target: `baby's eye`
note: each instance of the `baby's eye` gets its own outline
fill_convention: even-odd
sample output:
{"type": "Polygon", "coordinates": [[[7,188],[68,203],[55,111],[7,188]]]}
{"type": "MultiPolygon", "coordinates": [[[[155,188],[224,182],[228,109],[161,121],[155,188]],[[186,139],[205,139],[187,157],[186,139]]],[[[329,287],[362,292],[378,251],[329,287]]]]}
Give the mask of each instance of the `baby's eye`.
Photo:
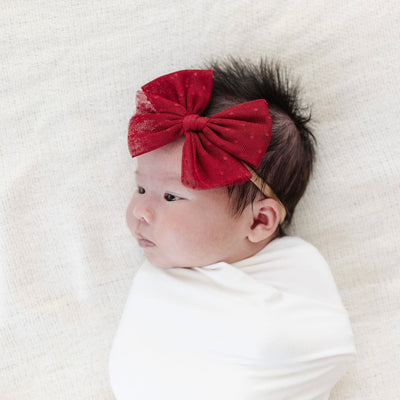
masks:
{"type": "Polygon", "coordinates": [[[145,189],[143,187],[139,186],[138,185],[137,192],[140,194],[144,194],[145,193],[145,189]]]}
{"type": "Polygon", "coordinates": [[[180,197],[174,195],[169,193],[165,193],[164,195],[164,199],[167,201],[175,201],[180,200],[180,197]]]}

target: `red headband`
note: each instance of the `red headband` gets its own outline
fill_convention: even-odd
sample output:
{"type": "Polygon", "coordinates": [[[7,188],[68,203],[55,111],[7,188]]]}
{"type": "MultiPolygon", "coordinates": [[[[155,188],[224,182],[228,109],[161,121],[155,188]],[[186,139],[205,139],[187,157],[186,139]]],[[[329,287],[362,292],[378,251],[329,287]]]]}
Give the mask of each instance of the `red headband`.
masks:
{"type": "Polygon", "coordinates": [[[181,179],[183,184],[194,189],[206,189],[239,184],[251,180],[254,174],[243,163],[255,168],[259,165],[270,142],[272,126],[267,104],[263,99],[243,103],[227,109],[208,118],[200,116],[208,105],[212,90],[213,74],[212,70],[184,70],[160,77],[143,86],[137,95],[136,114],[130,119],[128,138],[128,145],[132,157],[149,152],[174,141],[185,134],[185,140],[182,153],[182,168],[181,179]]]}

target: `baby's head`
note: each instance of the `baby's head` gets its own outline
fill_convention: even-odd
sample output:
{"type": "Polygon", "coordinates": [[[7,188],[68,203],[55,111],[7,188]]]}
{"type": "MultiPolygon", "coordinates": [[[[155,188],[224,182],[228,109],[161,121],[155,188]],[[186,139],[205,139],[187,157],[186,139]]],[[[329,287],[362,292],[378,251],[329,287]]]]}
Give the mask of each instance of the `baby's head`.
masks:
{"type": "Polygon", "coordinates": [[[139,157],[136,181],[138,188],[129,205],[127,212],[128,225],[151,263],[165,268],[203,266],[219,262],[235,262],[255,254],[274,238],[284,234],[284,227],[290,223],[295,207],[306,187],[312,168],[314,156],[313,137],[307,127],[308,116],[304,116],[298,104],[297,89],[289,84],[286,73],[273,64],[262,63],[255,65],[231,60],[223,63],[214,63],[209,70],[184,71],[162,77],[143,87],[143,92],[138,93],[137,111],[130,124],[129,143],[131,154],[139,157]]]}
{"type": "MultiPolygon", "coordinates": [[[[271,140],[260,164],[254,171],[268,184],[285,207],[286,215],[285,220],[279,226],[279,236],[284,235],[284,228],[290,224],[296,206],[305,191],[312,171],[315,153],[314,146],[315,139],[309,128],[310,112],[300,104],[298,83],[290,81],[288,71],[276,63],[263,60],[258,64],[254,64],[243,61],[231,60],[227,62],[214,62],[209,67],[213,72],[213,89],[209,104],[203,115],[210,116],[234,105],[257,99],[266,99],[272,122],[272,129],[271,140]]],[[[253,201],[259,193],[258,188],[249,181],[245,183],[229,187],[228,191],[233,203],[233,211],[239,213],[245,206],[253,201]]]]}

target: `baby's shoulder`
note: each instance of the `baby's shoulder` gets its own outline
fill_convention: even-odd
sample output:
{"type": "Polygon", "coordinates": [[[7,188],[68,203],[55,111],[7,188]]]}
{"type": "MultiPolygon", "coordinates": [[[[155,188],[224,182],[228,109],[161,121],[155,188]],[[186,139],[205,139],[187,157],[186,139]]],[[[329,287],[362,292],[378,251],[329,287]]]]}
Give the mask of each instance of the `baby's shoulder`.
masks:
{"type": "Polygon", "coordinates": [[[269,283],[273,283],[275,287],[292,294],[310,297],[320,301],[327,302],[336,305],[342,305],[338,292],[330,267],[318,249],[310,243],[298,237],[292,236],[287,236],[275,239],[266,246],[258,255],[257,265],[253,269],[253,273],[256,273],[261,280],[269,283]]]}
{"type": "Polygon", "coordinates": [[[301,238],[296,236],[283,236],[285,237],[276,238],[263,249],[268,253],[275,254],[276,258],[281,257],[288,262],[292,261],[294,267],[299,268],[304,267],[308,269],[326,270],[330,271],[328,264],[320,252],[315,246],[301,238]]]}

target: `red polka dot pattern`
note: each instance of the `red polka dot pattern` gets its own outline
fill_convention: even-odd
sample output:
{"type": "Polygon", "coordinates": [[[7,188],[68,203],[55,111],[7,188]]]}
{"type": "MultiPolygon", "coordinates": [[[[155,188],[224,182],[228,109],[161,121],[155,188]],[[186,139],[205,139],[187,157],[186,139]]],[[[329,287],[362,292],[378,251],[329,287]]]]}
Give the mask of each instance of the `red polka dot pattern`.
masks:
{"type": "Polygon", "coordinates": [[[201,116],[208,104],[212,90],[212,70],[183,70],[160,77],[143,86],[137,95],[136,113],[130,120],[128,136],[128,146],[132,157],[157,149],[185,135],[182,157],[182,169],[181,178],[184,185],[197,189],[206,189],[243,183],[251,179],[252,175],[242,162],[244,162],[253,168],[257,168],[270,142],[272,126],[267,104],[264,99],[256,100],[237,105],[207,118],[201,116]]]}

